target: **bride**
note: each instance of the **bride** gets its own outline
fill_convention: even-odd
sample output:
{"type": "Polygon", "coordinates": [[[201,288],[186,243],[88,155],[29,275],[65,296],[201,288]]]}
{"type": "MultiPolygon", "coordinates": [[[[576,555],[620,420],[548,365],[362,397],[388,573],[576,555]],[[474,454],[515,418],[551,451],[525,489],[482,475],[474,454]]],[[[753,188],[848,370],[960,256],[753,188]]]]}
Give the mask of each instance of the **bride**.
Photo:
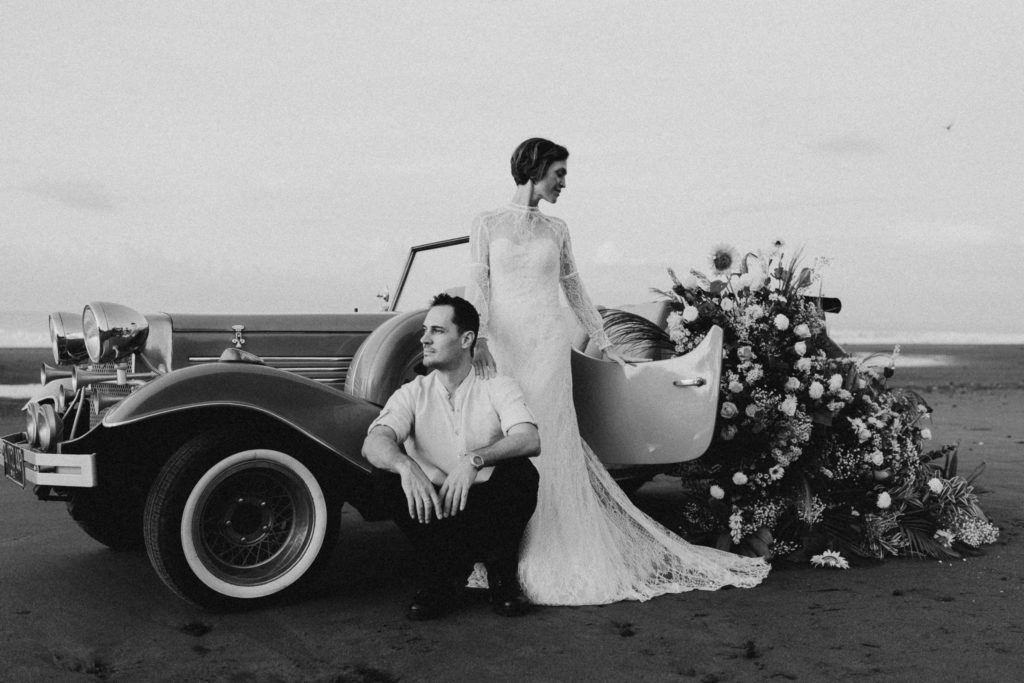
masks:
{"type": "Polygon", "coordinates": [[[576,318],[612,361],[625,362],[610,346],[600,316],[586,294],[576,269],[567,224],[538,210],[540,199],[554,204],[566,185],[568,150],[538,137],[520,143],[510,162],[516,190],[510,204],[476,217],[471,230],[471,275],[466,297],[479,309],[481,324],[473,366],[479,375],[488,376],[499,370],[516,378],[540,427],[542,455],[534,461],[541,475],[537,507],[527,529],[521,552],[519,574],[524,592],[534,603],[553,605],[604,604],[624,600],[646,600],[661,594],[701,589],[713,590],[729,585],[749,588],[761,582],[770,568],[762,559],[748,558],[685,542],[632,505],[579,434],[573,402],[570,369],[570,338],[559,300],[559,286],[576,318]]]}

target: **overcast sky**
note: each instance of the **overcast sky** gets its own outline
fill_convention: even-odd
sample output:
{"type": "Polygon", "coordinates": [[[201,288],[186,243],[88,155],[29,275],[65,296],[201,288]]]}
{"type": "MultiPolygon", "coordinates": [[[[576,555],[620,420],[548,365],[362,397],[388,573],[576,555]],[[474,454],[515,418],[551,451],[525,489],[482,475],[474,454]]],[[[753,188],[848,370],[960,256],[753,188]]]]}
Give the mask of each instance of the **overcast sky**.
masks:
{"type": "Polygon", "coordinates": [[[145,311],[337,311],[375,308],[374,293],[395,282],[409,245],[465,234],[474,214],[508,201],[513,191],[507,157],[522,138],[546,136],[570,148],[568,186],[557,206],[542,208],[568,221],[584,281],[598,303],[645,300],[649,288],[666,286],[665,268],[707,267],[707,253],[719,242],[754,251],[779,238],[810,255],[832,257],[824,289],[845,302],[835,328],[903,334],[926,330],[1024,334],[1024,310],[1017,281],[1024,247],[1024,3],[1015,3],[351,2],[0,2],[0,310],[78,310],[88,300],[114,300],[145,311]]]}

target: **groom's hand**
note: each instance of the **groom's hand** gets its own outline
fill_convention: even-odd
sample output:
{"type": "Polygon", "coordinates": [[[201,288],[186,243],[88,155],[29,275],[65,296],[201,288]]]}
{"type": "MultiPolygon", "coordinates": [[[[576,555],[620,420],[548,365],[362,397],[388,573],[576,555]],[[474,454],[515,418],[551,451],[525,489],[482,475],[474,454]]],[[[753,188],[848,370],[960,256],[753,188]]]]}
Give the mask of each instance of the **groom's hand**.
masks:
{"type": "Polygon", "coordinates": [[[438,520],[444,517],[442,510],[441,501],[431,481],[417,464],[410,460],[409,464],[398,471],[402,487],[407,499],[409,515],[413,519],[425,524],[429,523],[434,515],[438,520]]]}
{"type": "Polygon", "coordinates": [[[442,501],[443,516],[452,516],[465,509],[470,488],[476,479],[478,470],[472,464],[469,457],[462,457],[457,464],[448,474],[440,490],[440,494],[442,501]]]}

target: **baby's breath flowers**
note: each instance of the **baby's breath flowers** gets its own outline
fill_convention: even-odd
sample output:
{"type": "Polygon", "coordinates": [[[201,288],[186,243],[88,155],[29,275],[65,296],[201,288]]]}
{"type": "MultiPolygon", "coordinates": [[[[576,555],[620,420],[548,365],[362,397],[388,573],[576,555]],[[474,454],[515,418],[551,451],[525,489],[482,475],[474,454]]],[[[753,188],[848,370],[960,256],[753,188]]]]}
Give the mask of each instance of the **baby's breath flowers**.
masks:
{"type": "Polygon", "coordinates": [[[899,350],[859,360],[845,355],[828,337],[825,317],[820,307],[820,258],[813,268],[800,268],[794,258],[786,259],[781,240],[768,250],[740,258],[731,246],[721,245],[713,250],[710,276],[693,270],[681,280],[670,271],[673,287],[661,293],[670,303],[666,334],[679,356],[698,346],[714,324],[722,328],[724,340],[718,411],[711,445],[703,456],[679,467],[685,482],[693,482],[685,506],[693,535],[704,534],[708,543],[737,544],[735,549],[805,561],[813,555],[840,566],[838,550],[821,553],[826,544],[863,556],[931,554],[943,558],[994,540],[999,532],[983,515],[969,481],[933,463],[946,451],[923,452],[923,444],[933,436],[925,423],[931,408],[913,391],[887,388],[899,350]]]}

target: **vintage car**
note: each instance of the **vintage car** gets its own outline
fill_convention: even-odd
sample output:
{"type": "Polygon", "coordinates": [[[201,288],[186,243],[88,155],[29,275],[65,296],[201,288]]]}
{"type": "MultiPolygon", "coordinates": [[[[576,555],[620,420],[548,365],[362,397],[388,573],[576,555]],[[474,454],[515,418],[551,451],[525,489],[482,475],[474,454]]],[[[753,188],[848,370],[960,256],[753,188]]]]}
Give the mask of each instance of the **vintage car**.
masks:
{"type": "MultiPolygon", "coordinates": [[[[26,431],[2,438],[5,477],[22,488],[31,485],[38,499],[65,502],[72,518],[94,539],[114,549],[145,548],[157,574],[177,595],[207,608],[247,604],[277,595],[322,567],[338,541],[341,507],[348,502],[367,519],[380,519],[374,504],[372,467],[360,454],[367,428],[392,391],[415,375],[423,357],[419,339],[427,300],[456,282],[452,265],[466,260],[466,236],[412,248],[393,298],[385,293],[386,311],[321,315],[219,315],[141,314],[119,303],[91,302],[78,314],[55,312],[48,318],[55,366],[42,365],[40,388],[25,406],[26,431]],[[417,304],[402,312],[402,302],[417,304]]],[[[576,333],[572,362],[575,400],[582,434],[613,473],[633,485],[655,472],[701,455],[710,443],[715,421],[722,348],[722,331],[715,327],[699,347],[687,355],[623,367],[593,356],[584,333],[576,333]]],[[[668,310],[660,304],[643,304],[634,313],[662,326],[668,310]]]]}

